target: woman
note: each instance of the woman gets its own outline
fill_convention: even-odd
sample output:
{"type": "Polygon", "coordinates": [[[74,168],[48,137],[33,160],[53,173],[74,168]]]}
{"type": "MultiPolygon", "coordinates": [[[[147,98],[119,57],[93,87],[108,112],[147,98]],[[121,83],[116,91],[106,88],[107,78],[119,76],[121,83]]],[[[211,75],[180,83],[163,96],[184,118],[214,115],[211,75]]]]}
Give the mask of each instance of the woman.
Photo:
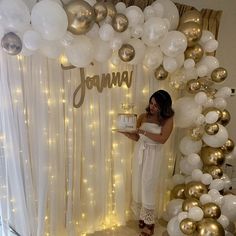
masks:
{"type": "Polygon", "coordinates": [[[148,106],[146,109],[146,113],[141,114],[138,118],[137,123],[137,132],[133,133],[123,132],[127,137],[138,142],[135,147],[132,171],[132,194],[133,200],[132,209],[137,216],[138,213],[139,221],[139,226],[142,230],[140,236],[151,236],[154,232],[154,226],[155,218],[154,214],[157,195],[157,188],[160,178],[159,173],[160,171],[162,158],[166,158],[162,154],[162,147],[169,137],[173,128],[173,120],[174,112],[172,108],[172,101],[170,96],[165,90],[159,90],[150,97],[148,106]]]}

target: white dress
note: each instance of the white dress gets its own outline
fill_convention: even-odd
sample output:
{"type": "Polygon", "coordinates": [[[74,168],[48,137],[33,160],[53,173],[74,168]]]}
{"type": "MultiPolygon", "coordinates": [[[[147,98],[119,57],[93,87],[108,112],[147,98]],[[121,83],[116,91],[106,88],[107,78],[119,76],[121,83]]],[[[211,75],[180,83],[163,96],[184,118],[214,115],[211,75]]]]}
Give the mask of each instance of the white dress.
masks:
{"type": "MultiPolygon", "coordinates": [[[[156,206],[157,200],[157,193],[158,183],[160,179],[160,170],[163,156],[162,149],[163,145],[156,142],[141,134],[139,139],[135,146],[134,155],[132,166],[132,195],[134,203],[140,206],[140,210],[142,211],[141,208],[145,208],[146,210],[150,210],[154,212],[156,206]]],[[[161,132],[161,128],[158,124],[145,122],[141,125],[140,129],[144,130],[151,133],[155,133],[159,134],[161,132]]],[[[140,213],[132,207],[133,210],[136,215],[139,215],[140,213]]]]}

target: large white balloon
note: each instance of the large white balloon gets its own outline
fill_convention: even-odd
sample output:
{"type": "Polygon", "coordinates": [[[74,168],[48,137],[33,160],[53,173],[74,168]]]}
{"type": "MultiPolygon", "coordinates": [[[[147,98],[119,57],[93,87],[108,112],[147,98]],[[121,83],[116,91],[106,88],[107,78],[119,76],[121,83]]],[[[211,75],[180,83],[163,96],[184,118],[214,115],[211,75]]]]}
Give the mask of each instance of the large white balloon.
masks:
{"type": "Polygon", "coordinates": [[[157,0],[157,2],[161,3],[164,9],[163,18],[167,18],[169,20],[170,24],[170,30],[173,30],[177,28],[179,23],[179,12],[175,4],[170,0],[157,0]]]}
{"type": "Polygon", "coordinates": [[[236,221],[236,196],[234,195],[228,194],[230,195],[225,195],[223,198],[223,200],[221,208],[222,215],[225,215],[229,220],[233,222],[236,221]]]}
{"type": "Polygon", "coordinates": [[[26,31],[23,36],[23,42],[26,48],[30,50],[34,51],[38,49],[39,49],[40,45],[42,40],[40,34],[38,32],[31,30],[27,31],[26,31]]]}
{"type": "Polygon", "coordinates": [[[218,134],[213,135],[209,135],[206,133],[204,134],[202,138],[205,143],[209,146],[211,147],[215,147],[215,148],[223,146],[228,139],[228,132],[227,130],[223,125],[219,124],[218,123],[219,129],[217,133],[218,134]]]}
{"type": "Polygon", "coordinates": [[[192,138],[188,136],[184,136],[181,140],[179,146],[180,151],[185,155],[189,155],[193,153],[198,153],[201,149],[202,145],[202,141],[201,140],[195,141],[191,139],[192,138]]]}
{"type": "Polygon", "coordinates": [[[152,17],[145,22],[143,26],[143,32],[142,39],[146,45],[147,45],[151,47],[155,47],[159,45],[160,45],[161,41],[168,31],[168,28],[166,23],[162,18],[156,17],[152,17]]]}
{"type": "Polygon", "coordinates": [[[143,66],[144,64],[147,68],[152,69],[154,69],[158,67],[162,64],[163,59],[163,55],[160,49],[160,47],[155,47],[153,48],[147,47],[145,53],[144,59],[143,62],[143,66]]]}
{"type": "Polygon", "coordinates": [[[63,8],[57,3],[53,1],[48,0],[44,0],[35,4],[32,10],[31,15],[31,22],[34,29],[40,33],[44,39],[51,40],[58,40],[62,38],[66,32],[67,31],[68,21],[67,16],[63,8]]]}
{"type": "Polygon", "coordinates": [[[200,105],[195,102],[194,98],[190,97],[182,97],[175,101],[174,105],[173,105],[175,112],[175,126],[178,127],[184,128],[189,127],[194,124],[194,123],[199,115],[200,113],[201,115],[202,108],[200,105]]]}
{"type": "Polygon", "coordinates": [[[22,0],[3,0],[1,1],[0,2],[0,25],[2,25],[5,29],[18,31],[21,32],[28,28],[30,24],[30,14],[29,9],[26,5],[22,0]]]}
{"type": "Polygon", "coordinates": [[[171,31],[167,33],[164,38],[161,42],[160,46],[163,53],[168,56],[173,57],[175,57],[182,53],[186,50],[187,46],[187,41],[186,37],[182,32],[176,31],[171,31]]]}
{"type": "Polygon", "coordinates": [[[126,17],[127,17],[129,22],[129,26],[132,27],[139,24],[143,24],[144,22],[144,15],[142,11],[139,7],[135,6],[130,6],[126,8],[125,13],[126,17]]]}
{"type": "Polygon", "coordinates": [[[182,233],[180,229],[179,224],[178,216],[174,216],[176,217],[171,218],[167,225],[167,231],[169,236],[183,236],[186,235],[182,233]]]}
{"type": "Polygon", "coordinates": [[[81,36],[77,36],[77,37],[71,45],[67,47],[65,51],[69,61],[72,64],[75,66],[80,67],[85,67],[89,65],[92,62],[94,49],[91,41],[88,37],[84,35],[79,35],[81,36]]]}

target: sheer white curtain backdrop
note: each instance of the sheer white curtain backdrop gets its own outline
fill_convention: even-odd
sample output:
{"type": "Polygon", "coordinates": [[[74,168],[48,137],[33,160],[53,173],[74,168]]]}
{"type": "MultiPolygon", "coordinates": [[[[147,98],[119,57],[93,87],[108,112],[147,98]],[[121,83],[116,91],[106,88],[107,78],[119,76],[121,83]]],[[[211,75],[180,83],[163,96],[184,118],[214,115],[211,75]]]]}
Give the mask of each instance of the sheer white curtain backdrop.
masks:
{"type": "MultiPolygon", "coordinates": [[[[1,50],[0,59],[0,157],[0,221],[11,224],[21,236],[40,236],[44,235],[61,236],[76,236],[113,226],[124,224],[130,218],[131,184],[131,161],[134,143],[122,135],[111,131],[115,126],[117,113],[122,112],[121,103],[135,103],[134,112],[138,114],[144,112],[150,95],[159,88],[169,89],[166,81],[159,82],[155,79],[152,71],[147,71],[141,66],[121,65],[116,68],[108,64],[98,64],[92,65],[85,69],[85,76],[113,72],[133,71],[133,79],[131,88],[123,87],[104,88],[101,94],[96,88],[86,89],[84,104],[79,108],[73,108],[73,94],[76,88],[80,83],[80,69],[75,69],[66,71],[62,70],[58,61],[54,60],[49,60],[39,55],[28,57],[13,57],[6,55],[1,50]]],[[[173,169],[174,157],[173,150],[174,133],[166,146],[166,157],[162,167],[163,182],[163,190],[167,185],[167,178],[173,169]]],[[[160,191],[160,210],[165,204],[165,192],[160,191]]],[[[9,235],[6,229],[2,228],[1,236],[9,235]]]]}

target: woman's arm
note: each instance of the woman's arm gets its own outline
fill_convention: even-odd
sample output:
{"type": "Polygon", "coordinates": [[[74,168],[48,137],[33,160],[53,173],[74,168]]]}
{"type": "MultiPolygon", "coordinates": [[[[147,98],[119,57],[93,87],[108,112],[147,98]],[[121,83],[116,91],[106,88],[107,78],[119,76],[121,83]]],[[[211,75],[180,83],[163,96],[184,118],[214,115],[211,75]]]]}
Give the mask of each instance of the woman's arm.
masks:
{"type": "Polygon", "coordinates": [[[166,142],[170,135],[173,129],[173,117],[172,117],[168,119],[167,119],[162,127],[161,132],[160,134],[157,134],[145,131],[140,129],[138,130],[138,134],[142,134],[156,142],[163,144],[166,142]]]}

